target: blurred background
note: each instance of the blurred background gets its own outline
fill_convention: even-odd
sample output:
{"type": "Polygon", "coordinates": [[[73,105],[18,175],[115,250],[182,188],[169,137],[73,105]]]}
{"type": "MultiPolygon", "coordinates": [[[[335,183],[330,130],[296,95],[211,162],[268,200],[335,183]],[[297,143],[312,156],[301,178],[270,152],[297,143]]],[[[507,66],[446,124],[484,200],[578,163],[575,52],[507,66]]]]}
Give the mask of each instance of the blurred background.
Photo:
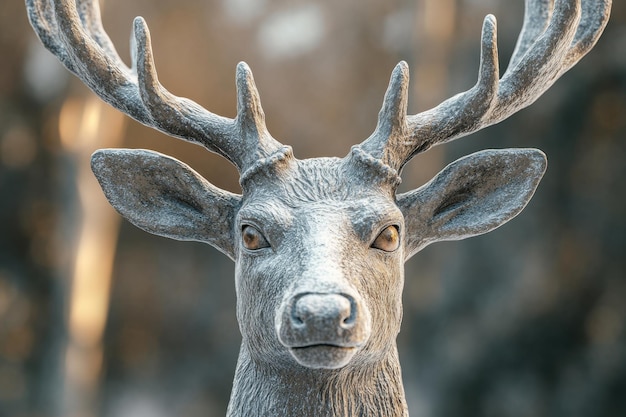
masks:
{"type": "MultiPolygon", "coordinates": [[[[89,170],[89,155],[99,147],[149,148],[173,155],[189,164],[216,185],[238,193],[237,171],[220,157],[145,128],[103,104],[43,49],[29,26],[22,0],[5,0],[0,10],[0,417],[115,417],[224,416],[240,342],[236,320],[232,261],[205,244],[172,241],[144,233],[122,220],[109,208],[89,170]]],[[[410,415],[422,417],[621,417],[626,412],[626,2],[615,1],[610,23],[595,49],[533,105],[503,123],[419,156],[404,169],[403,191],[420,186],[455,158],[485,148],[538,147],[547,153],[550,166],[534,198],[521,215],[495,232],[462,242],[436,243],[407,262],[403,328],[398,340],[410,415]]],[[[425,110],[476,83],[482,18],[489,12],[498,16],[501,69],[505,69],[523,19],[523,0],[347,0],[343,1],[231,0],[108,0],[101,2],[104,24],[122,57],[127,57],[131,22],[135,15],[145,16],[151,28],[156,61],[162,83],[175,94],[192,98],[213,112],[230,117],[235,115],[234,69],[239,60],[251,65],[262,97],[270,132],[283,143],[292,145],[297,157],[342,156],[372,132],[391,70],[400,59],[411,66],[410,113],[425,110]]]]}

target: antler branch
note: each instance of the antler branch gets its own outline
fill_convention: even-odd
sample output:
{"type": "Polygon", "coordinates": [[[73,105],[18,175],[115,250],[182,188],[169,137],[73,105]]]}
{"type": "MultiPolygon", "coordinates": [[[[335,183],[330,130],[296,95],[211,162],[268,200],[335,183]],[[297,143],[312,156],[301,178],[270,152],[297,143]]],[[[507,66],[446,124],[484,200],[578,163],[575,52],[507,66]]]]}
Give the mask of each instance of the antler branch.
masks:
{"type": "Polygon", "coordinates": [[[140,122],[170,135],[202,145],[228,159],[242,172],[259,159],[271,155],[283,146],[267,132],[264,115],[251,71],[245,63],[238,64],[236,79],[238,99],[238,113],[235,119],[226,118],[212,113],[191,100],[173,95],[159,83],[154,63],[150,36],[145,20],[137,17],[133,23],[132,49],[132,68],[125,65],[102,26],[98,0],[26,0],[28,15],[32,25],[43,43],[64,65],[105,101],[140,122]]]}
{"type": "Polygon", "coordinates": [[[585,0],[559,0],[548,0],[526,0],[526,9],[523,27],[507,70],[499,79],[498,57],[496,37],[496,19],[490,15],[485,18],[482,31],[481,58],[478,81],[474,87],[445,101],[434,108],[418,114],[406,116],[388,109],[406,107],[408,84],[408,66],[402,61],[394,70],[379,117],[377,128],[371,136],[360,145],[362,149],[390,166],[399,170],[412,157],[437,144],[447,142],[466,135],[503,120],[537,100],[559,77],[573,66],[594,46],[608,21],[612,0],[585,0]],[[387,129],[391,125],[401,125],[401,128],[387,129]],[[397,103],[390,107],[389,102],[397,103]]]}

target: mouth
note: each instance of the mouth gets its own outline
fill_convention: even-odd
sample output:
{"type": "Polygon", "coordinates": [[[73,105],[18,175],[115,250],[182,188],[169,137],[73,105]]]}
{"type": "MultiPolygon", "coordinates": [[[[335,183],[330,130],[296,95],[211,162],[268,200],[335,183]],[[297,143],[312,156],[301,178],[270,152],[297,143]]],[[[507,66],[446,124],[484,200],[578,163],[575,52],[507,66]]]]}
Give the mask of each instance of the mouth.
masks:
{"type": "Polygon", "coordinates": [[[306,367],[316,369],[337,369],[346,366],[358,350],[358,346],[344,346],[328,344],[317,344],[305,346],[289,348],[289,351],[299,364],[306,367]]]}

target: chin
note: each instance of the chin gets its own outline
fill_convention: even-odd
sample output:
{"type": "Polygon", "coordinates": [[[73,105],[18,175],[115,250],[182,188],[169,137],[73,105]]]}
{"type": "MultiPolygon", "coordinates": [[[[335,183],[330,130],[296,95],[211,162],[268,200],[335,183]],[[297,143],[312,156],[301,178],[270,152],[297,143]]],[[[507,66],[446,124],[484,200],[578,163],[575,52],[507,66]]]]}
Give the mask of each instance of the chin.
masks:
{"type": "Polygon", "coordinates": [[[358,351],[358,347],[346,347],[331,345],[324,345],[322,344],[303,347],[291,348],[288,350],[295,360],[302,366],[313,369],[340,369],[347,365],[358,351]]]}

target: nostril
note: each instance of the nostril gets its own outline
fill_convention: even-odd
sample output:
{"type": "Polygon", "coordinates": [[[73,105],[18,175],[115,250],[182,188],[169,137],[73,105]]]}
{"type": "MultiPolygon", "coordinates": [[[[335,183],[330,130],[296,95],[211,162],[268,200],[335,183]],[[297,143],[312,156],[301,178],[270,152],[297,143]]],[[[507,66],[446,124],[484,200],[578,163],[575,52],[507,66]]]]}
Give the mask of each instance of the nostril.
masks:
{"type": "Polygon", "coordinates": [[[348,327],[354,324],[356,320],[357,314],[357,308],[355,300],[351,297],[346,295],[342,295],[349,301],[349,307],[342,313],[346,316],[341,322],[343,326],[348,327]]]}
{"type": "Polygon", "coordinates": [[[351,311],[351,314],[343,319],[342,324],[347,325],[349,325],[354,324],[356,316],[356,314],[354,314],[354,311],[351,311]]]}
{"type": "Polygon", "coordinates": [[[295,309],[294,309],[291,316],[291,320],[293,324],[297,327],[305,326],[303,325],[305,324],[303,320],[297,313],[295,309]]]}

